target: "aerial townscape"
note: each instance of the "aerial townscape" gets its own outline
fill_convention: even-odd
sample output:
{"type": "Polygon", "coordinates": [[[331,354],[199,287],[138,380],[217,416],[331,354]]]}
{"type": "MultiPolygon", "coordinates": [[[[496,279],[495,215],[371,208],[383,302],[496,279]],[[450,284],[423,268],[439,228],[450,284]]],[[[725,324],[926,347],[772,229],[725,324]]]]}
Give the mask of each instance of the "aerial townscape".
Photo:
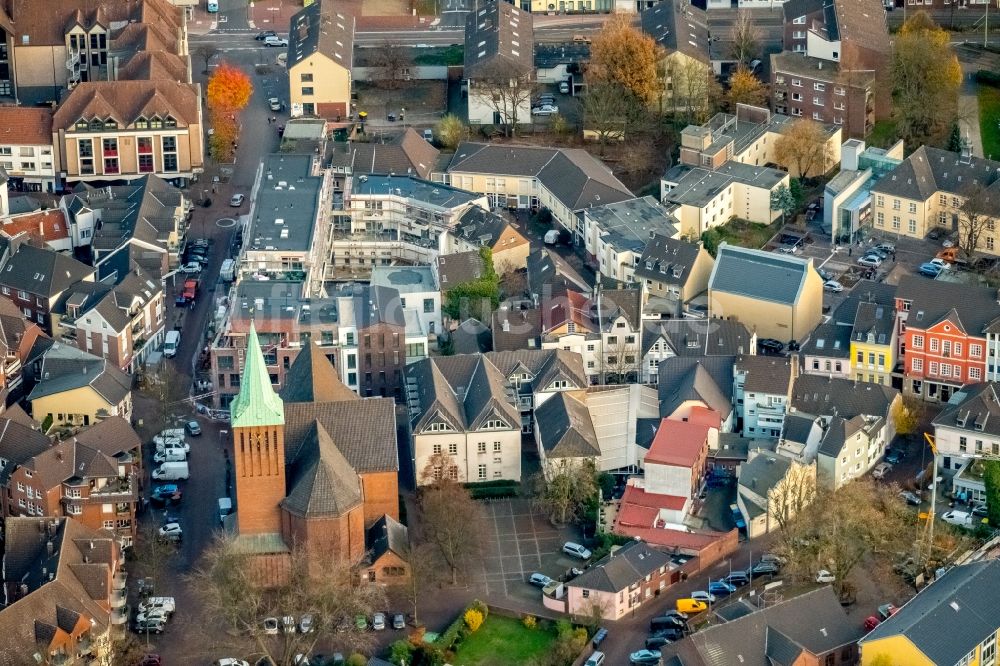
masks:
{"type": "Polygon", "coordinates": [[[0,666],[1000,666],[1000,0],[0,0],[0,666]]]}

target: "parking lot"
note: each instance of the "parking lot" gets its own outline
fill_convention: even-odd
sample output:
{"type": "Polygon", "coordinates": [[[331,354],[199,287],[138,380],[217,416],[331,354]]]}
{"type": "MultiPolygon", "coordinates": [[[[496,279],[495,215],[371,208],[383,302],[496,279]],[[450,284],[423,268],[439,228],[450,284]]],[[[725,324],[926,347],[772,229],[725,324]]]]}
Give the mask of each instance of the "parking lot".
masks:
{"type": "Polygon", "coordinates": [[[569,529],[554,528],[545,517],[534,511],[529,500],[521,499],[512,499],[492,502],[487,505],[487,514],[494,528],[485,550],[487,554],[483,559],[483,578],[487,596],[503,596],[523,601],[540,603],[540,591],[526,582],[531,573],[540,572],[556,580],[581,562],[561,553],[562,543],[577,538],[569,529]]]}

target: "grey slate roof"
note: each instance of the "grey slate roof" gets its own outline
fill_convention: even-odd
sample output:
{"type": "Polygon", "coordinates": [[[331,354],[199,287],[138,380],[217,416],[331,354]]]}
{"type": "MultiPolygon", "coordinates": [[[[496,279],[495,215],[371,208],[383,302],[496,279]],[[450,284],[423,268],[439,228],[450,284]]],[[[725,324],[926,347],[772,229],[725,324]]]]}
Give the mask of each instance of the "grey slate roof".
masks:
{"type": "Polygon", "coordinates": [[[406,560],[409,547],[408,528],[388,515],[384,515],[368,529],[366,536],[366,547],[371,553],[370,559],[374,562],[387,552],[392,552],[406,560]]]}
{"type": "Polygon", "coordinates": [[[453,235],[474,244],[492,247],[512,223],[508,218],[501,214],[487,210],[477,205],[469,207],[458,219],[455,226],[451,231],[453,235]]]}
{"type": "Polygon", "coordinates": [[[747,462],[740,465],[738,482],[739,486],[745,488],[762,497],[766,497],[771,489],[784,479],[791,466],[791,460],[768,452],[761,452],[747,462]]]}
{"type": "Polygon", "coordinates": [[[110,404],[116,405],[122,402],[130,392],[132,379],[104,358],[98,357],[66,344],[56,342],[44,353],[37,383],[27,399],[31,401],[38,398],[80,388],[88,385],[110,404]]]}
{"type": "Polygon", "coordinates": [[[540,309],[516,310],[497,310],[492,313],[492,351],[515,351],[528,349],[532,346],[529,341],[534,340],[537,348],[537,342],[541,332],[541,324],[542,314],[540,309]]]}
{"type": "Polygon", "coordinates": [[[679,0],[667,0],[657,3],[641,13],[640,20],[642,31],[650,36],[661,46],[672,52],[679,51],[706,64],[709,64],[709,46],[710,42],[708,25],[705,11],[690,3],[679,0]]]}
{"type": "Polygon", "coordinates": [[[418,410],[410,415],[414,431],[418,431],[442,415],[454,429],[460,432],[477,428],[481,422],[494,414],[498,414],[509,428],[520,428],[520,414],[514,404],[513,391],[508,387],[503,375],[484,353],[426,358],[407,366],[405,373],[411,405],[418,410]]]}
{"type": "Polygon", "coordinates": [[[563,350],[547,349],[543,350],[524,350],[493,352],[483,355],[497,367],[504,376],[509,378],[515,373],[527,372],[533,377],[532,384],[536,390],[543,389],[556,380],[565,380],[577,388],[585,388],[588,384],[587,376],[584,370],[582,359],[579,354],[563,350]]]}
{"type": "Polygon", "coordinates": [[[1000,435],[1000,393],[997,382],[990,382],[964,386],[945,406],[941,413],[933,421],[933,425],[959,430],[964,430],[977,436],[981,433],[992,435],[1000,435]]]}
{"type": "Polygon", "coordinates": [[[817,12],[822,11],[823,7],[827,0],[787,0],[782,6],[785,21],[789,23],[796,18],[817,12]]]}
{"type": "Polygon", "coordinates": [[[40,248],[26,244],[21,244],[0,272],[0,283],[14,290],[22,290],[30,294],[44,298],[50,298],[64,291],[75,283],[93,276],[96,270],[69,256],[47,248],[40,248]]]}
{"type": "Polygon", "coordinates": [[[781,439],[803,444],[807,441],[815,423],[814,418],[795,414],[787,414],[783,421],[781,439]]]}
{"type": "Polygon", "coordinates": [[[335,10],[333,0],[315,0],[317,1],[297,12],[291,18],[288,37],[288,53],[287,64],[290,69],[317,52],[325,56],[338,65],[350,71],[353,66],[353,55],[355,20],[353,16],[335,10]]]}
{"type": "Polygon", "coordinates": [[[589,589],[612,593],[627,589],[631,585],[643,579],[662,567],[670,565],[670,556],[641,541],[631,541],[594,564],[581,575],[568,582],[566,586],[584,589],[589,589]]]}
{"type": "Polygon", "coordinates": [[[700,246],[681,240],[677,240],[655,233],[647,242],[641,257],[634,270],[636,277],[666,284],[684,285],[690,277],[691,270],[699,254],[700,246]]]}
{"type": "Polygon", "coordinates": [[[557,291],[564,287],[586,292],[591,290],[591,286],[565,259],[549,248],[541,247],[531,251],[527,260],[528,289],[531,294],[539,298],[545,298],[550,291],[557,291]]]}
{"type": "Polygon", "coordinates": [[[955,664],[1000,627],[1000,618],[996,611],[996,601],[1000,596],[1000,560],[993,559],[954,567],[915,596],[894,614],[860,640],[862,650],[867,642],[902,634],[934,664],[955,664]]]}
{"type": "Polygon", "coordinates": [[[927,200],[938,192],[962,195],[973,182],[989,185],[990,192],[1000,196],[1000,179],[995,178],[1000,162],[973,156],[964,161],[959,154],[926,146],[920,146],[872,188],[872,194],[916,200],[927,200]]]}
{"type": "Polygon", "coordinates": [[[676,236],[678,221],[670,212],[667,207],[659,203],[654,197],[648,195],[584,209],[584,214],[590,224],[595,224],[598,236],[616,252],[623,252],[629,250],[636,253],[642,252],[653,235],[676,236]]]}
{"type": "Polygon", "coordinates": [[[20,465],[49,448],[53,444],[47,436],[35,429],[22,424],[3,416],[0,420],[0,456],[9,462],[0,471],[0,485],[6,484],[12,472],[20,465]]]}
{"type": "Polygon", "coordinates": [[[659,365],[658,389],[661,416],[668,417],[686,400],[699,400],[718,413],[724,421],[732,411],[732,394],[733,384],[732,367],[736,360],[735,356],[720,356],[716,357],[675,357],[663,360],[659,365]]]}
{"type": "Polygon", "coordinates": [[[997,302],[996,289],[924,279],[919,276],[904,275],[900,280],[897,292],[897,298],[910,303],[909,312],[906,322],[908,328],[927,329],[948,318],[965,333],[978,336],[983,334],[985,330],[1000,314],[1000,306],[997,302]]]}
{"type": "Polygon", "coordinates": [[[528,146],[518,146],[464,142],[458,146],[454,157],[448,167],[448,172],[476,173],[535,178],[572,212],[593,206],[634,198],[628,188],[615,177],[609,168],[582,149],[562,149],[528,146]]]}
{"type": "Polygon", "coordinates": [[[785,255],[739,247],[723,242],[718,249],[716,260],[709,282],[709,290],[736,294],[759,300],[790,305],[797,303],[811,265],[811,261],[785,255]]]}
{"type": "Polygon", "coordinates": [[[493,337],[489,328],[477,319],[470,318],[462,322],[452,334],[452,342],[455,354],[469,354],[493,351],[493,337]]]}
{"type": "Polygon", "coordinates": [[[468,251],[445,255],[441,255],[437,258],[438,276],[441,290],[446,291],[453,287],[482,277],[485,269],[484,263],[477,249],[468,251]]]}
{"type": "Polygon", "coordinates": [[[802,356],[812,356],[849,359],[850,355],[850,343],[852,332],[852,326],[839,324],[832,320],[814,329],[807,341],[801,347],[802,356]]]}
{"type": "Polygon", "coordinates": [[[899,394],[897,390],[885,385],[865,382],[858,382],[843,378],[814,375],[800,374],[793,384],[790,406],[794,410],[817,416],[838,416],[849,419],[860,415],[886,417],[891,405],[899,394]]]}
{"type": "Polygon", "coordinates": [[[600,306],[600,321],[602,328],[606,328],[614,323],[617,318],[624,317],[632,330],[640,330],[642,326],[642,290],[638,288],[625,288],[621,289],[601,289],[594,305],[596,314],[596,305],[600,306]]]}
{"type": "MultiPolygon", "coordinates": [[[[347,154],[335,153],[332,158],[341,166],[349,166],[355,175],[366,174],[394,174],[401,176],[408,174],[424,179],[428,178],[438,159],[439,151],[411,127],[387,142],[355,142],[346,147],[347,154]]],[[[356,187],[362,183],[356,183],[356,187]]]]}
{"type": "Polygon", "coordinates": [[[736,372],[746,373],[743,391],[776,395],[784,395],[788,393],[792,370],[792,360],[785,357],[753,355],[739,357],[736,361],[736,372]]]}
{"type": "Polygon", "coordinates": [[[886,10],[881,0],[832,0],[833,20],[827,19],[827,29],[831,34],[831,39],[857,44],[867,49],[885,54],[890,53],[892,47],[888,31],[886,10]]]}
{"type": "Polygon", "coordinates": [[[398,470],[394,401],[388,398],[367,398],[360,400],[343,401],[320,403],[290,403],[284,405],[286,463],[294,464],[300,455],[311,455],[307,451],[314,424],[318,421],[325,429],[350,466],[359,474],[398,470]]]}
{"type": "Polygon", "coordinates": [[[478,11],[468,13],[466,18],[465,35],[464,68],[466,77],[474,79],[481,68],[496,64],[516,73],[533,73],[534,53],[533,20],[531,14],[501,0],[489,0],[478,7],[478,11]]]}
{"type": "Polygon", "coordinates": [[[889,344],[896,324],[894,307],[868,302],[861,302],[858,306],[852,335],[854,340],[861,342],[868,340],[870,335],[874,343],[881,345],[889,344]]]}
{"type": "Polygon", "coordinates": [[[745,325],[736,320],[724,319],[674,319],[644,323],[642,334],[642,355],[647,354],[652,346],[659,340],[663,340],[670,348],[676,356],[735,356],[753,352],[752,335],[745,325]]]}
{"type": "Polygon", "coordinates": [[[586,404],[586,391],[566,391],[557,393],[535,410],[536,426],[539,440],[548,458],[599,457],[601,452],[591,416],[586,404]]]}

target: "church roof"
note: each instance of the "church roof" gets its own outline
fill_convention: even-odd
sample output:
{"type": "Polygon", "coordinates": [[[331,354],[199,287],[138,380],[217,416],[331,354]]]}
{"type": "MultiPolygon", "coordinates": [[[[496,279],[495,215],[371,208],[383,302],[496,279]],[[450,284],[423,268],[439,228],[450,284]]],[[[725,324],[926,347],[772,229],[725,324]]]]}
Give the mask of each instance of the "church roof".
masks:
{"type": "Polygon", "coordinates": [[[281,397],[285,403],[332,402],[341,401],[360,400],[360,397],[343,383],[331,362],[314,343],[310,342],[302,350],[292,364],[286,378],[284,387],[281,392],[281,397]]]}
{"type": "Polygon", "coordinates": [[[231,421],[233,427],[254,427],[284,424],[284,411],[282,399],[274,392],[255,328],[251,321],[246,352],[246,361],[241,380],[240,391],[231,404],[231,421]]]}
{"type": "Polygon", "coordinates": [[[338,516],[361,504],[362,499],[360,478],[343,455],[324,426],[316,420],[312,435],[315,445],[311,447],[297,480],[283,505],[292,512],[305,517],[313,517],[334,515],[338,516]]]}

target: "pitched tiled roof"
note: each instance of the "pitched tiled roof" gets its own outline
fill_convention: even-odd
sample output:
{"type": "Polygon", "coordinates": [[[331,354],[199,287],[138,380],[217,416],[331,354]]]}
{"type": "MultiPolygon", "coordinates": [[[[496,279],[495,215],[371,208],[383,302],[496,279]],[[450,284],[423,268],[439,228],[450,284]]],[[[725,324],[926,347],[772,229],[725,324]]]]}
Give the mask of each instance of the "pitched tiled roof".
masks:
{"type": "Polygon", "coordinates": [[[935,426],[946,427],[950,429],[968,431],[970,436],[977,436],[981,433],[1000,436],[1000,390],[997,383],[992,381],[984,383],[965,386],[957,392],[933,422],[935,426]]]}
{"type": "Polygon", "coordinates": [[[0,485],[4,485],[9,479],[11,474],[15,469],[33,457],[46,451],[52,444],[51,440],[45,435],[32,427],[12,418],[6,412],[0,418],[0,457],[10,461],[0,471],[0,485]]]}
{"type": "Polygon", "coordinates": [[[646,463],[657,463],[688,468],[692,468],[701,457],[703,450],[707,450],[707,440],[710,427],[703,424],[664,418],[645,457],[646,463]]]}
{"type": "Polygon", "coordinates": [[[541,310],[532,308],[527,310],[513,309],[500,309],[492,312],[492,338],[494,351],[515,351],[538,346],[538,339],[541,333],[541,310]],[[535,341],[534,346],[528,341],[535,341]]]}
{"type": "Polygon", "coordinates": [[[640,18],[642,30],[670,53],[678,51],[707,65],[709,61],[709,48],[710,44],[709,31],[705,11],[692,4],[678,0],[667,0],[657,3],[641,13],[640,18]]]}
{"type": "Polygon", "coordinates": [[[860,415],[886,417],[892,404],[899,394],[898,390],[886,385],[864,382],[857,382],[849,379],[819,375],[800,374],[793,384],[790,406],[794,410],[817,416],[839,416],[846,419],[850,419],[860,415]]]}
{"type": "Polygon", "coordinates": [[[908,328],[927,329],[948,318],[969,335],[983,337],[986,327],[1000,315],[1000,305],[997,301],[996,290],[992,288],[930,280],[918,276],[904,275],[900,280],[896,295],[898,299],[909,303],[909,312],[906,322],[908,328]]]}
{"type": "Polygon", "coordinates": [[[921,591],[894,614],[859,641],[863,651],[866,643],[902,634],[930,663],[941,664],[959,663],[965,655],[1000,629],[995,603],[1000,594],[1000,560],[994,559],[953,567],[933,583],[921,591]]]}
{"type": "Polygon", "coordinates": [[[132,126],[139,117],[150,118],[155,115],[164,118],[169,115],[177,121],[178,128],[200,123],[199,98],[196,86],[190,84],[164,80],[139,81],[107,81],[85,82],[76,85],[54,113],[53,124],[54,129],[72,130],[79,119],[113,118],[123,127],[132,126]]]}
{"type": "Polygon", "coordinates": [[[0,283],[14,290],[23,290],[30,294],[48,298],[59,294],[75,283],[94,275],[94,269],[66,255],[47,248],[41,248],[22,243],[0,272],[0,283]]]}
{"type": "Polygon", "coordinates": [[[330,361],[313,342],[309,342],[299,353],[288,372],[280,396],[286,402],[325,402],[361,400],[357,394],[344,385],[330,361]]]}
{"type": "Polygon", "coordinates": [[[98,24],[109,30],[133,21],[177,29],[182,23],[180,16],[184,10],[173,6],[166,0],[91,0],[83,4],[78,0],[45,0],[44,11],[40,11],[37,0],[9,0],[10,15],[15,25],[12,31],[16,38],[16,45],[43,46],[63,46],[66,42],[66,33],[74,24],[88,29],[98,24]]]}
{"type": "Polygon", "coordinates": [[[420,430],[441,412],[455,430],[462,431],[478,428],[482,421],[494,415],[499,416],[509,428],[520,428],[520,415],[514,404],[513,394],[506,384],[504,375],[482,353],[424,359],[407,367],[406,372],[407,390],[411,403],[417,410],[412,416],[414,430],[420,430]]]}
{"type": "Polygon", "coordinates": [[[565,380],[578,389],[588,386],[587,376],[583,368],[582,358],[579,354],[563,350],[545,350],[520,350],[488,353],[483,355],[499,369],[504,376],[509,377],[516,372],[526,371],[534,378],[533,383],[536,390],[545,389],[555,380],[565,380]]]}
{"type": "Polygon", "coordinates": [[[600,313],[603,327],[609,326],[619,317],[624,317],[632,331],[640,330],[642,326],[642,289],[604,289],[600,290],[596,305],[600,305],[600,313]]]}
{"type": "Polygon", "coordinates": [[[478,70],[495,64],[517,74],[533,73],[534,57],[533,19],[530,13],[502,0],[487,0],[474,12],[469,12],[466,18],[464,66],[466,78],[474,78],[478,70]]]}
{"type": "Polygon", "coordinates": [[[632,585],[641,581],[647,576],[657,572],[662,567],[671,567],[671,561],[669,555],[641,541],[630,541],[604,558],[595,563],[581,575],[566,584],[574,588],[597,590],[604,592],[613,593],[628,589],[632,585]]]}
{"type": "Polygon", "coordinates": [[[589,206],[632,199],[634,195],[614,176],[609,168],[582,149],[560,149],[530,146],[518,146],[464,142],[458,146],[454,157],[448,167],[448,172],[459,172],[534,177],[570,210],[577,211],[589,206]]]}
{"type": "Polygon", "coordinates": [[[698,257],[701,250],[700,246],[681,240],[676,240],[656,233],[646,244],[641,257],[635,268],[636,277],[647,279],[666,284],[684,285],[690,277],[691,271],[698,257]]]}
{"type": "Polygon", "coordinates": [[[518,246],[529,242],[511,221],[508,217],[501,213],[493,212],[475,205],[468,208],[459,218],[454,228],[450,233],[470,243],[492,247],[496,250],[503,250],[507,247],[494,247],[504,233],[516,234],[518,246]]]}
{"type": "Polygon", "coordinates": [[[716,260],[709,283],[709,290],[736,294],[763,301],[790,304],[797,303],[811,266],[811,261],[774,253],[734,246],[723,242],[718,249],[716,260]]]}
{"type": "Polygon", "coordinates": [[[163,80],[190,83],[189,59],[163,50],[150,51],[144,50],[132,56],[119,70],[118,74],[119,80],[163,80]]]}
{"type": "MultiPolygon", "coordinates": [[[[489,328],[477,319],[469,318],[463,322],[452,334],[452,342],[455,354],[471,354],[493,351],[493,337],[489,328]]],[[[515,348],[527,348],[526,343],[515,348]]],[[[494,316],[500,311],[493,312],[494,316]]]]}
{"type": "Polygon", "coordinates": [[[332,0],[318,0],[291,16],[288,40],[288,68],[293,68],[304,60],[317,53],[324,55],[332,61],[350,72],[353,66],[353,58],[355,23],[354,16],[336,10],[332,0]]]}
{"type": "Polygon", "coordinates": [[[791,466],[791,461],[787,458],[767,452],[761,452],[747,462],[740,465],[738,482],[740,487],[744,487],[753,493],[767,498],[768,492],[784,479],[791,466]]]}
{"type": "Polygon", "coordinates": [[[60,343],[55,343],[44,353],[38,382],[28,397],[28,401],[86,386],[90,386],[93,390],[111,405],[116,405],[122,402],[131,391],[131,378],[105,359],[90,354],[75,347],[60,343]]]}
{"type": "Polygon", "coordinates": [[[281,504],[290,511],[303,517],[340,516],[362,503],[361,479],[343,455],[322,424],[316,420],[308,439],[304,443],[300,459],[296,462],[291,491],[281,504]]]}
{"type": "Polygon", "coordinates": [[[660,414],[668,418],[684,401],[695,400],[703,402],[725,419],[732,413],[732,389],[733,385],[732,368],[736,360],[736,356],[717,356],[713,357],[674,357],[663,360],[659,365],[658,389],[660,400],[660,414]]]}
{"type": "MultiPolygon", "coordinates": [[[[69,239],[68,226],[63,212],[59,208],[9,217],[2,222],[2,231],[12,237],[24,232],[33,239],[44,243],[69,239]]],[[[0,118],[0,123],[4,122],[0,118]]]]}
{"type": "Polygon", "coordinates": [[[294,463],[300,455],[307,455],[307,442],[317,420],[325,429],[333,442],[353,469],[359,474],[398,470],[394,400],[387,398],[368,398],[359,400],[318,403],[285,403],[285,440],[286,462],[294,463]]]}
{"type": "Polygon", "coordinates": [[[366,546],[371,552],[371,562],[377,561],[385,552],[392,552],[405,559],[408,555],[409,545],[408,528],[388,515],[384,515],[369,528],[366,537],[366,546]]]}
{"type": "Polygon", "coordinates": [[[997,178],[1000,162],[973,156],[965,159],[956,153],[922,145],[873,187],[872,193],[917,200],[926,200],[940,192],[962,195],[970,185],[977,182],[987,186],[1000,197],[1000,178],[997,178]]]}
{"type": "Polygon", "coordinates": [[[113,457],[121,453],[138,450],[141,445],[141,441],[137,433],[128,421],[119,416],[112,416],[104,419],[76,433],[73,438],[78,442],[104,454],[113,457]]]}
{"type": "Polygon", "coordinates": [[[428,178],[437,161],[439,151],[412,128],[407,128],[402,135],[387,143],[378,142],[354,143],[350,146],[350,164],[354,174],[394,174],[399,175],[410,174],[424,179],[428,178]]]}
{"type": "Polygon", "coordinates": [[[699,356],[732,356],[745,354],[753,351],[752,335],[745,325],[736,320],[728,319],[673,319],[664,321],[644,322],[642,333],[642,355],[645,355],[656,342],[662,340],[667,344],[676,356],[694,357],[699,356]]]}
{"type": "Polygon", "coordinates": [[[0,111],[0,144],[7,145],[32,145],[51,146],[53,141],[52,134],[52,121],[53,113],[51,109],[30,107],[12,106],[1,106],[0,111]]]}
{"type": "Polygon", "coordinates": [[[886,10],[881,0],[832,0],[833,8],[836,38],[845,43],[852,43],[866,49],[886,54],[891,53],[892,45],[888,32],[886,10]]]}
{"type": "Polygon", "coordinates": [[[744,388],[745,392],[757,392],[775,395],[787,395],[792,374],[792,360],[782,357],[747,355],[738,357],[736,364],[736,372],[746,373],[744,388]]]}
{"type": "Polygon", "coordinates": [[[601,450],[590,413],[586,404],[587,394],[583,390],[558,392],[535,410],[535,419],[537,436],[547,458],[600,457],[601,450]]]}

